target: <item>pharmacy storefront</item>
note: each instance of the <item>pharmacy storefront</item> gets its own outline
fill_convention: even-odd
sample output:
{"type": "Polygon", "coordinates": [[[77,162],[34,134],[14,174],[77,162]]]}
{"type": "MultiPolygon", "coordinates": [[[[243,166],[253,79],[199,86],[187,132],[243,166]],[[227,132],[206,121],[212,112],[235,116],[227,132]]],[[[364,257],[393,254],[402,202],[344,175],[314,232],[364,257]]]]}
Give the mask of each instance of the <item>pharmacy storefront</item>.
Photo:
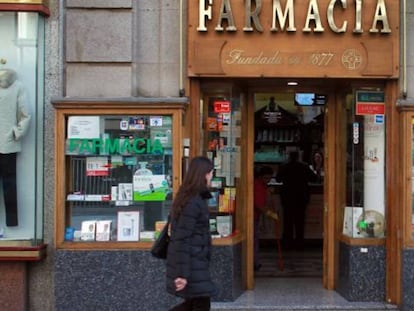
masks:
{"type": "MultiPolygon", "coordinates": [[[[193,112],[201,126],[193,131],[191,148],[210,157],[216,165],[215,177],[219,180],[220,194],[231,188],[236,209],[231,208],[235,241],[226,241],[230,245],[241,243],[242,255],[243,286],[253,289],[256,273],[253,268],[253,182],[255,174],[262,166],[270,166],[276,174],[291,152],[296,151],[303,162],[311,164],[316,153],[323,157],[323,172],[318,181],[310,185],[310,202],[306,212],[304,233],[305,245],[318,240],[324,264],[321,280],[325,288],[337,291],[350,301],[384,301],[400,303],[402,298],[400,284],[406,278],[401,272],[401,255],[403,251],[395,228],[402,224],[403,216],[397,211],[403,206],[411,214],[411,206],[402,203],[401,182],[398,178],[399,166],[395,159],[402,157],[397,147],[391,147],[401,130],[397,105],[398,101],[400,5],[398,1],[331,1],[327,0],[293,1],[261,1],[201,0],[188,3],[187,62],[191,103],[201,104],[192,106],[193,112]]],[[[283,185],[276,181],[269,184],[272,200],[270,204],[281,217],[281,228],[282,252],[290,247],[284,243],[284,217],[288,217],[280,198],[283,185]]],[[[261,239],[275,238],[274,225],[263,221],[261,239]]]]}

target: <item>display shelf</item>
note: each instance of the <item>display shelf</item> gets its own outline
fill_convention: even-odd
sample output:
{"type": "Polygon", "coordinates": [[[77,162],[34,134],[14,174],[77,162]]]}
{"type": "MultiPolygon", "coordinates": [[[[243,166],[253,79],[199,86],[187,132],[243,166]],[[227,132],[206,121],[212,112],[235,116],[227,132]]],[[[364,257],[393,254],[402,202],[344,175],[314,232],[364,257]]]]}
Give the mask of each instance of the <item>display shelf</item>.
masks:
{"type": "Polygon", "coordinates": [[[181,143],[182,105],[171,105],[168,109],[162,104],[132,105],[115,102],[109,103],[103,107],[101,103],[72,103],[66,102],[55,103],[56,113],[56,153],[57,157],[56,178],[57,195],[56,200],[56,244],[58,248],[73,249],[142,249],[149,248],[154,240],[156,223],[167,219],[174,191],[179,186],[181,179],[180,161],[173,160],[181,157],[181,143]]]}
{"type": "Polygon", "coordinates": [[[240,176],[240,148],[241,122],[240,105],[237,99],[228,99],[220,97],[210,97],[206,101],[203,111],[204,129],[203,152],[214,164],[214,175],[212,180],[211,191],[213,198],[209,200],[210,220],[210,230],[213,237],[218,236],[225,238],[231,236],[237,227],[236,215],[237,209],[237,181],[240,176]]]}

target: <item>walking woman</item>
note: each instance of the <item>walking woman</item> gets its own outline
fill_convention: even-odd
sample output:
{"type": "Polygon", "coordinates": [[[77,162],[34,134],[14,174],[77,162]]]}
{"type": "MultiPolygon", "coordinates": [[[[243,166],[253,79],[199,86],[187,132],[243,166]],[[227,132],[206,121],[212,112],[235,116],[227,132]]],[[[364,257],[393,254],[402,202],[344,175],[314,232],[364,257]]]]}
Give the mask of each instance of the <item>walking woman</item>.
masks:
{"type": "Polygon", "coordinates": [[[190,163],[188,170],[172,204],[171,217],[171,240],[168,248],[167,261],[167,291],[171,294],[184,298],[184,302],[174,307],[170,311],[190,310],[199,311],[210,310],[210,297],[214,295],[217,290],[211,280],[209,267],[211,252],[211,239],[209,227],[209,214],[207,201],[211,196],[209,188],[213,172],[213,164],[207,157],[194,157],[190,163]]]}

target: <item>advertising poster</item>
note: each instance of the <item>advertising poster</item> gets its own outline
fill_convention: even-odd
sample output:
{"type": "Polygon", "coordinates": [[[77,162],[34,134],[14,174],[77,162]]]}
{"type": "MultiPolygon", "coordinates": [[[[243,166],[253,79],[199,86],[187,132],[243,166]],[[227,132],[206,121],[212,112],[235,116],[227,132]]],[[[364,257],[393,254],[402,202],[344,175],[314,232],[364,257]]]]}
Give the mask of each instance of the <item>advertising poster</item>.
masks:
{"type": "Polygon", "coordinates": [[[385,140],[384,125],[383,119],[379,119],[374,115],[366,115],[364,118],[364,192],[364,204],[365,210],[373,210],[378,212],[383,215],[385,208],[384,203],[385,199],[384,190],[385,187],[384,182],[384,176],[385,155],[384,144],[385,140]]]}
{"type": "Polygon", "coordinates": [[[118,211],[117,236],[117,241],[139,241],[140,225],[140,215],[139,211],[118,211]]]}
{"type": "Polygon", "coordinates": [[[108,158],[106,157],[90,157],[86,158],[86,175],[89,176],[108,176],[109,174],[108,158]]]}
{"type": "Polygon", "coordinates": [[[99,116],[70,116],[68,120],[68,128],[67,137],[70,139],[93,139],[100,138],[101,130],[101,121],[99,116]]]}
{"type": "Polygon", "coordinates": [[[164,201],[169,191],[168,182],[165,175],[133,175],[133,201],[164,201]]]}

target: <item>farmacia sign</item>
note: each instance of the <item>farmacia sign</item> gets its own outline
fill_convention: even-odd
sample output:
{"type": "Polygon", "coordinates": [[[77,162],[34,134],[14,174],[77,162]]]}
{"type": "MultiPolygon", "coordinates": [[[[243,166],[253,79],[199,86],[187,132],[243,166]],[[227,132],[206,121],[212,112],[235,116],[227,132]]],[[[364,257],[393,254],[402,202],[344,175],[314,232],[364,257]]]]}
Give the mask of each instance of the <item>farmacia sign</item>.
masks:
{"type": "MultiPolygon", "coordinates": [[[[263,2],[266,0],[244,0],[244,25],[236,25],[233,10],[233,5],[239,5],[243,2],[239,0],[199,0],[199,19],[197,29],[198,32],[206,32],[212,29],[217,32],[235,32],[241,29],[244,32],[262,32],[265,30],[261,21],[269,19],[269,14],[271,14],[271,23],[270,32],[296,32],[299,25],[302,32],[307,33],[311,32],[322,33],[328,28],[335,33],[343,33],[351,31],[356,34],[366,31],[370,33],[378,33],[387,34],[392,32],[389,24],[386,1],[384,0],[377,0],[374,12],[364,12],[364,0],[329,0],[327,5],[322,6],[321,3],[327,3],[327,1],[317,0],[307,0],[307,13],[304,20],[299,21],[295,20],[295,9],[300,7],[301,11],[306,5],[306,0],[271,0],[272,8],[271,12],[263,11],[263,2]],[[354,25],[349,25],[349,21],[343,18],[344,13],[349,10],[353,10],[354,19],[354,25]],[[363,19],[368,19],[372,20],[370,29],[363,29],[363,19]],[[213,7],[219,4],[218,17],[213,15],[213,7]],[[212,25],[213,18],[218,21],[212,25]]],[[[372,2],[376,0],[369,0],[372,2]]]]}
{"type": "Polygon", "coordinates": [[[142,138],[127,139],[115,138],[113,139],[107,138],[105,139],[68,139],[68,149],[69,153],[84,154],[164,154],[164,149],[162,144],[159,139],[154,139],[154,140],[142,138]]]}

